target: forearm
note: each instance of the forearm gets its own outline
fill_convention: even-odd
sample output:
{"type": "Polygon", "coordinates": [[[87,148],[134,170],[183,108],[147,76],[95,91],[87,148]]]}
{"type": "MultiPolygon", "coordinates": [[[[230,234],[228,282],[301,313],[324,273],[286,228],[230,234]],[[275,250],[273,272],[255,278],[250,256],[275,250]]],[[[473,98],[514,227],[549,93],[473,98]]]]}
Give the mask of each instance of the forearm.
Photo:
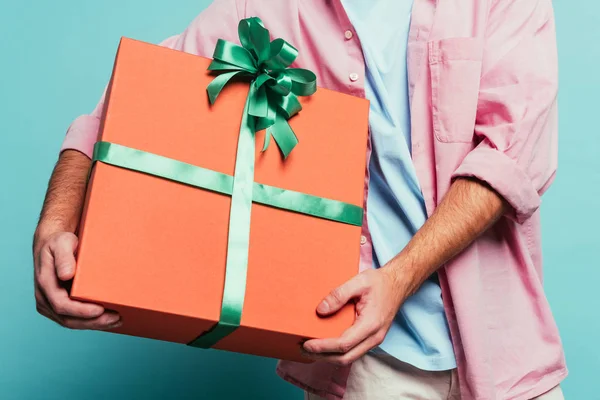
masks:
{"type": "Polygon", "coordinates": [[[458,179],[452,185],[449,191],[439,206],[400,254],[386,265],[393,278],[401,286],[401,290],[409,294],[414,293],[423,282],[441,266],[460,252],[498,220],[505,213],[506,204],[500,196],[486,185],[476,180],[458,179]]]}
{"type": "Polygon", "coordinates": [[[36,231],[35,240],[42,236],[56,232],[75,232],[80,218],[85,196],[87,178],[91,164],[90,159],[82,153],[72,150],[67,150],[62,153],[51,177],[36,231]]]}

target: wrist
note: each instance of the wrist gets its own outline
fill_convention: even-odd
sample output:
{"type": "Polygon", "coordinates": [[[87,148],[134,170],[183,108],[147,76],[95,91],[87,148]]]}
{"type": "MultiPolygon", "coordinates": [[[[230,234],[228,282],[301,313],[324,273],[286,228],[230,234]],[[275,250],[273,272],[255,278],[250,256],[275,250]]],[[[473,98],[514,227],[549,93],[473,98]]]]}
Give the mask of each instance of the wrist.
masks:
{"type": "Polygon", "coordinates": [[[393,259],[382,268],[398,293],[403,293],[405,298],[414,294],[422,282],[420,279],[419,269],[411,258],[404,252],[402,252],[393,259]]]}
{"type": "Polygon", "coordinates": [[[73,230],[68,228],[65,224],[58,221],[40,221],[34,233],[34,248],[39,244],[47,240],[51,236],[57,233],[62,232],[73,232],[73,230]]]}

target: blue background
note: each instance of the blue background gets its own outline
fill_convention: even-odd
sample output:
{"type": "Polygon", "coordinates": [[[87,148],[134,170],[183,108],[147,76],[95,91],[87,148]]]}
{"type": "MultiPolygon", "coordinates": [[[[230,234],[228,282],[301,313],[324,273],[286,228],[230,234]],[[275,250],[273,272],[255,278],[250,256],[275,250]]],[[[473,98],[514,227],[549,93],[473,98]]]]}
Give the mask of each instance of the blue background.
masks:
{"type": "MultiPolygon", "coordinates": [[[[45,188],[66,128],[76,116],[92,110],[109,78],[118,40],[122,35],[154,43],[181,31],[211,1],[203,0],[120,0],[84,1],[0,0],[0,185],[0,395],[0,399],[166,399],[302,399],[301,392],[274,375],[275,361],[215,351],[201,351],[174,344],[95,332],[68,331],[44,319],[35,312],[32,281],[31,239],[45,192],[45,188]]],[[[600,215],[598,209],[600,194],[600,134],[597,129],[600,49],[600,2],[555,0],[560,58],[560,164],[556,182],[544,198],[543,221],[546,290],[563,337],[570,373],[563,386],[567,399],[594,399],[600,396],[591,392],[600,370],[600,320],[597,284],[600,280],[600,263],[598,259],[600,215]]]]}

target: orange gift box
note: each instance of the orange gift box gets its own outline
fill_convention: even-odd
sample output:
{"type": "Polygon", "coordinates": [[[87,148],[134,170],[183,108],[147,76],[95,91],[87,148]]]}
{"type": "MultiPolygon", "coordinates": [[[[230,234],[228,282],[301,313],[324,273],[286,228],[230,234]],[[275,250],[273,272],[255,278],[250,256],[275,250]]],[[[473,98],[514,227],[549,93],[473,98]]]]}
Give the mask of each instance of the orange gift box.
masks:
{"type": "MultiPolygon", "coordinates": [[[[71,291],[73,299],[98,303],[121,314],[123,325],[113,332],[187,344],[219,322],[224,286],[231,196],[226,195],[96,161],[91,174],[81,225],[76,274],[71,291]]],[[[339,336],[354,321],[354,308],[350,305],[331,317],[323,318],[316,315],[316,307],[326,294],[358,273],[361,227],[252,203],[246,289],[240,327],[216,344],[214,348],[269,357],[301,361],[300,344],[305,339],[339,336]]],[[[248,82],[233,82],[225,87],[214,105],[209,104],[206,88],[215,76],[206,70],[212,60],[125,38],[120,45],[107,95],[99,140],[137,149],[233,176],[242,113],[248,92],[248,82]]],[[[261,152],[265,131],[256,133],[254,182],[362,206],[368,126],[368,104],[366,100],[320,88],[313,96],[300,98],[303,110],[288,121],[300,142],[285,161],[275,145],[261,152]]]]}

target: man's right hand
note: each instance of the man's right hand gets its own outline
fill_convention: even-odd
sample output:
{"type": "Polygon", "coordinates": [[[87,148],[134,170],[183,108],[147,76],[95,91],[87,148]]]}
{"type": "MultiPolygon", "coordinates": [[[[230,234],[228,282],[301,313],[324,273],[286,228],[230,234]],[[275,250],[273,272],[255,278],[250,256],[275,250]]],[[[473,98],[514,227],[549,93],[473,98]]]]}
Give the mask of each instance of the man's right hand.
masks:
{"type": "Polygon", "coordinates": [[[56,232],[41,238],[37,233],[34,244],[34,265],[35,295],[38,313],[65,327],[72,329],[80,329],[103,330],[117,328],[121,324],[119,315],[115,312],[106,310],[100,305],[72,300],[69,296],[67,285],[74,278],[76,265],[75,258],[75,251],[77,247],[78,239],[73,233],[65,232],[56,232]]]}

